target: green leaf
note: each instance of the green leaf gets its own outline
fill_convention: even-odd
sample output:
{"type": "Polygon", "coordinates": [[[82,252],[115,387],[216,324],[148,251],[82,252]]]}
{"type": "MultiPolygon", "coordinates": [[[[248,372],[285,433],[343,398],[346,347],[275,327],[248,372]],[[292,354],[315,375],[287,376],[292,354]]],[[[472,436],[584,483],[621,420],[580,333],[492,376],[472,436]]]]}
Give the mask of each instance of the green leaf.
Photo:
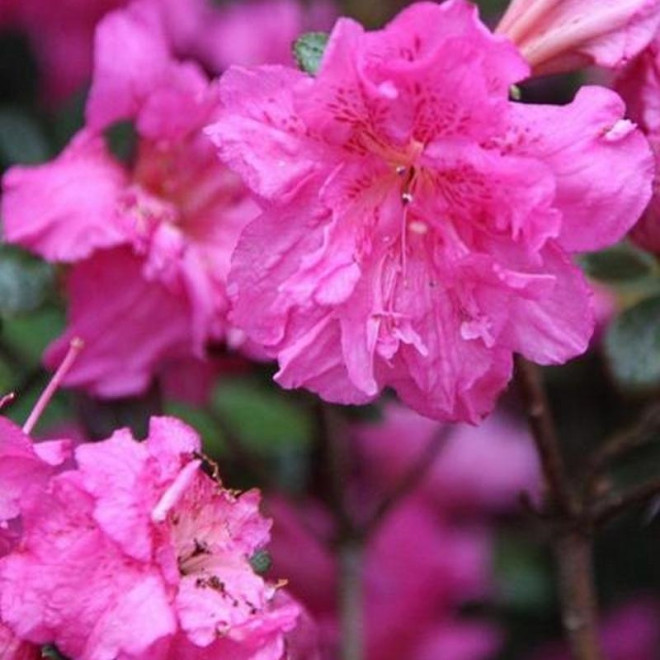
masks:
{"type": "Polygon", "coordinates": [[[41,656],[43,659],[54,660],[67,660],[67,658],[59,652],[59,651],[53,644],[49,644],[41,647],[41,656]]]}
{"type": "Polygon", "coordinates": [[[110,152],[119,160],[125,163],[129,163],[134,158],[137,147],[137,134],[133,122],[129,121],[119,121],[108,127],[104,132],[104,136],[110,152]]]}
{"type": "Polygon", "coordinates": [[[653,273],[656,267],[655,257],[627,243],[623,243],[598,252],[581,255],[579,262],[586,274],[595,279],[612,283],[620,283],[634,281],[647,277],[653,273]]]}
{"type": "Polygon", "coordinates": [[[288,393],[251,380],[233,380],[220,383],[214,392],[213,405],[235,434],[252,450],[265,454],[271,454],[290,449],[298,449],[309,446],[312,438],[313,423],[307,410],[295,404],[288,393]]]}
{"type": "Polygon", "coordinates": [[[28,115],[13,108],[2,108],[0,112],[0,160],[5,167],[17,164],[28,164],[42,162],[49,158],[50,152],[48,143],[38,123],[28,115]]]}
{"type": "Polygon", "coordinates": [[[318,32],[310,32],[302,35],[294,42],[293,49],[294,56],[300,69],[314,76],[319,68],[329,37],[328,33],[318,32]]]}
{"type": "Polygon", "coordinates": [[[0,245],[0,316],[11,316],[27,313],[39,308],[46,299],[53,288],[54,282],[54,271],[50,265],[14,247],[6,245],[0,245]]]}
{"type": "Polygon", "coordinates": [[[499,599],[504,606],[519,611],[541,611],[546,609],[552,604],[553,588],[551,579],[543,554],[536,545],[525,539],[514,537],[501,536],[496,542],[494,561],[494,571],[498,586],[497,591],[499,599]]]}
{"type": "Polygon", "coordinates": [[[604,347],[610,369],[616,381],[622,386],[639,390],[652,389],[660,386],[660,296],[653,296],[626,310],[610,324],[605,336],[604,347]]]}
{"type": "Polygon", "coordinates": [[[254,572],[258,574],[263,574],[268,571],[272,564],[272,560],[269,554],[266,550],[259,550],[253,555],[249,559],[250,564],[254,572]]]}

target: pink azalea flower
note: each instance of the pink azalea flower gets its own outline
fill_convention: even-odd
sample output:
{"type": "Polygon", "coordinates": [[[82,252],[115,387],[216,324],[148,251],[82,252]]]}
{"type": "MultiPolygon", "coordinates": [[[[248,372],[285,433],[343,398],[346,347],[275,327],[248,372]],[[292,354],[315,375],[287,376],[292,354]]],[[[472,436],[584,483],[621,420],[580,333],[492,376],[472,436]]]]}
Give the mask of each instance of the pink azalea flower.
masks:
{"type": "MultiPolygon", "coordinates": [[[[421,498],[411,496],[390,514],[369,542],[364,557],[365,644],[367,660],[430,660],[438,658],[457,660],[485,660],[492,657],[500,643],[498,631],[484,622],[463,620],[457,612],[461,604],[471,599],[482,598],[490,591],[490,566],[491,542],[486,528],[469,526],[461,528],[444,521],[441,514],[421,498]]],[[[326,511],[310,505],[301,512],[294,510],[282,500],[274,499],[267,503],[275,521],[270,549],[274,570],[288,577],[288,588],[312,613],[321,631],[323,657],[336,658],[339,641],[338,616],[336,605],[336,567],[331,548],[332,530],[326,511]]]]}
{"type": "Polygon", "coordinates": [[[225,289],[230,257],[240,230],[258,211],[237,176],[221,165],[201,129],[219,112],[218,91],[196,66],[173,61],[159,22],[149,3],[140,3],[110,15],[98,26],[95,76],[87,108],[87,125],[56,160],[36,167],[15,167],[5,175],[2,209],[6,239],[26,246],[49,260],[74,264],[67,277],[67,292],[70,298],[69,325],[65,334],[50,347],[45,358],[48,365],[58,364],[74,335],[83,339],[87,348],[64,380],[66,385],[83,387],[100,396],[123,396],[144,392],[153,377],[183,360],[205,359],[207,345],[226,339],[228,302],[225,289]],[[110,153],[100,133],[115,121],[133,120],[137,134],[137,152],[133,163],[122,164],[110,153]]]}
{"type": "Polygon", "coordinates": [[[35,492],[41,493],[50,479],[69,457],[71,442],[55,440],[35,444],[21,429],[4,417],[0,417],[0,556],[10,551],[17,541],[20,529],[19,520],[21,502],[35,492]]]}
{"type": "Polygon", "coordinates": [[[656,0],[512,0],[495,31],[509,37],[519,48],[535,74],[555,73],[572,70],[593,64],[604,67],[613,68],[623,66],[639,53],[651,40],[660,26],[660,2],[656,0]]]}
{"type": "Polygon", "coordinates": [[[653,197],[644,214],[631,233],[632,240],[640,246],[655,253],[660,253],[660,182],[658,164],[660,157],[660,34],[653,41],[615,80],[615,88],[627,103],[628,114],[640,127],[648,138],[656,158],[656,172],[653,188],[653,197]]]}
{"type": "Polygon", "coordinates": [[[307,387],[329,401],[363,404],[389,385],[413,408],[435,418],[475,421],[489,411],[511,375],[513,351],[542,364],[563,362],[585,350],[593,327],[587,283],[570,261],[570,253],[606,246],[621,237],[639,216],[649,198],[653,161],[643,137],[623,116],[623,102],[610,90],[587,86],[565,107],[523,105],[508,100],[510,85],[528,75],[528,68],[508,39],[491,35],[478,20],[475,8],[461,0],[441,4],[419,3],[407,8],[384,30],[368,33],[350,19],[337,22],[316,78],[286,67],[232,68],[220,81],[226,109],[209,131],[222,159],[240,174],[262,202],[266,211],[245,229],[234,256],[229,288],[234,302],[233,321],[280,362],[277,381],[285,387],[307,387]]]}
{"type": "MultiPolygon", "coordinates": [[[[444,509],[468,513],[504,512],[517,507],[521,491],[536,495],[540,478],[538,462],[533,443],[525,424],[501,410],[497,411],[476,428],[469,425],[456,425],[449,432],[435,460],[418,487],[417,493],[444,509]]],[[[354,427],[353,436],[361,458],[362,469],[373,487],[384,493],[407,474],[436,434],[444,432],[439,424],[402,406],[391,404],[385,408],[383,420],[377,423],[362,423],[354,427]]]]}
{"type": "Polygon", "coordinates": [[[0,621],[0,657],[4,660],[42,660],[42,656],[40,647],[24,642],[19,639],[5,626],[0,621]]]}
{"type": "Polygon", "coordinates": [[[75,448],[76,467],[51,478],[43,492],[22,498],[21,509],[23,530],[19,546],[0,561],[0,610],[3,620],[21,638],[37,644],[54,643],[66,655],[81,660],[130,659],[204,659],[214,657],[261,660],[280,660],[284,651],[284,634],[295,626],[299,608],[293,601],[273,602],[278,589],[253,572],[249,559],[268,542],[270,522],[258,514],[259,497],[255,490],[239,495],[223,488],[200,469],[199,438],[189,427],[172,418],[155,418],[145,443],[136,442],[125,429],[105,441],[75,448]]]}

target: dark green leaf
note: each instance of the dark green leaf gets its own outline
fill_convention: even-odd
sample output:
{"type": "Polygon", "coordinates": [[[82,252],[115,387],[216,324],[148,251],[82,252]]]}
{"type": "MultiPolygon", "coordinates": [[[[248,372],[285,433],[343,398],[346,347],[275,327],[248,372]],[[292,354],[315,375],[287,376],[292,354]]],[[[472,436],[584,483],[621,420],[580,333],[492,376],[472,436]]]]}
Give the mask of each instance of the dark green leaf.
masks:
{"type": "Polygon", "coordinates": [[[0,316],[10,316],[30,312],[40,307],[52,289],[54,281],[54,272],[50,265],[14,247],[4,245],[0,247],[0,316]]]}
{"type": "Polygon", "coordinates": [[[308,445],[312,436],[312,422],[306,410],[296,405],[285,392],[264,386],[260,383],[246,380],[223,381],[215,391],[213,405],[235,434],[253,450],[264,453],[276,453],[285,449],[299,448],[308,445]]]}
{"type": "Polygon", "coordinates": [[[301,35],[294,43],[293,48],[294,56],[300,69],[314,76],[318,70],[328,41],[329,35],[322,32],[311,32],[301,35]]]}
{"type": "Polygon", "coordinates": [[[128,163],[134,158],[137,146],[137,136],[134,125],[131,121],[119,121],[107,128],[104,134],[109,149],[121,162],[128,163]]]}
{"type": "Polygon", "coordinates": [[[40,127],[33,118],[15,109],[5,108],[0,111],[0,160],[5,167],[17,164],[27,164],[41,162],[49,158],[49,146],[40,127]]]}
{"type": "Polygon", "coordinates": [[[498,587],[498,596],[503,605],[514,610],[527,611],[540,611],[546,609],[552,602],[553,587],[542,552],[538,546],[532,544],[525,539],[501,536],[497,541],[494,560],[494,569],[498,587]]]}
{"type": "Polygon", "coordinates": [[[271,558],[269,554],[266,550],[260,550],[250,557],[250,562],[251,566],[255,573],[259,574],[263,574],[267,572],[271,566],[272,562],[271,558]]]}
{"type": "Polygon", "coordinates": [[[585,254],[580,257],[580,263],[586,274],[595,279],[613,283],[634,281],[648,276],[654,271],[656,264],[653,256],[631,245],[623,243],[599,252],[585,254]]]}
{"type": "Polygon", "coordinates": [[[49,644],[41,647],[41,657],[45,659],[52,660],[67,660],[67,658],[59,652],[59,650],[53,645],[49,644]]]}
{"type": "Polygon", "coordinates": [[[635,389],[651,389],[660,386],[660,295],[647,299],[623,312],[609,327],[606,334],[604,344],[605,351],[612,374],[620,385],[635,389]]]}

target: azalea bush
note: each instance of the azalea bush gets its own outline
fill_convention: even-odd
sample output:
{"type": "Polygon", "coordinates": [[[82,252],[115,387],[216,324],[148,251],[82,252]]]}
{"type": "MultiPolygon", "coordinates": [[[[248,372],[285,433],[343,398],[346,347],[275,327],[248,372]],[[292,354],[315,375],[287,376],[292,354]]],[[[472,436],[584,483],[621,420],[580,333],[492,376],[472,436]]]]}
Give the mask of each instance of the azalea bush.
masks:
{"type": "Polygon", "coordinates": [[[660,1],[564,0],[403,2],[231,0],[0,0],[0,163],[2,167],[0,284],[0,658],[87,660],[281,660],[652,659],[660,647],[660,577],[657,573],[660,407],[660,236],[656,171],[660,124],[660,1]]]}

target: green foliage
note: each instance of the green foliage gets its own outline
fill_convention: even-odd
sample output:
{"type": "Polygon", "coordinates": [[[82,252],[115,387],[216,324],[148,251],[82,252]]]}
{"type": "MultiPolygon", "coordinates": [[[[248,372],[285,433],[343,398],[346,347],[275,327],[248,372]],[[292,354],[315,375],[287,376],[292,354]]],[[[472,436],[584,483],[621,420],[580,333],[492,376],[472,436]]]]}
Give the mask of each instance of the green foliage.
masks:
{"type": "Polygon", "coordinates": [[[106,142],[111,153],[119,160],[126,163],[130,162],[135,155],[137,144],[137,134],[133,122],[129,121],[120,121],[111,125],[105,130],[104,135],[106,142]]]}
{"type": "Polygon", "coordinates": [[[293,49],[293,53],[300,69],[312,75],[316,74],[319,68],[328,41],[329,35],[322,32],[310,32],[302,35],[294,42],[293,49]]]}
{"type": "Polygon", "coordinates": [[[0,313],[2,317],[19,315],[34,311],[42,305],[53,288],[54,280],[54,271],[50,265],[29,255],[23,251],[9,245],[0,245],[0,313]]]}
{"type": "Polygon", "coordinates": [[[295,404],[290,395],[281,390],[266,386],[258,381],[236,379],[221,382],[214,393],[213,404],[220,417],[250,450],[263,454],[272,454],[293,449],[303,449],[310,445],[313,432],[313,423],[307,410],[295,404]]]}
{"type": "Polygon", "coordinates": [[[269,554],[266,550],[258,550],[249,560],[253,570],[258,574],[263,574],[267,572],[271,566],[272,560],[269,554]]]}
{"type": "Polygon", "coordinates": [[[40,126],[30,115],[13,108],[1,108],[0,113],[0,163],[6,167],[16,164],[28,164],[41,162],[49,158],[50,154],[49,146],[40,126]]]}
{"type": "Polygon", "coordinates": [[[636,390],[650,390],[660,386],[660,296],[652,296],[624,311],[608,328],[604,343],[605,352],[611,372],[620,386],[636,390]]]}
{"type": "Polygon", "coordinates": [[[595,279],[610,283],[626,283],[639,280],[653,274],[656,270],[656,262],[653,256],[627,243],[622,243],[598,252],[581,255],[579,262],[586,274],[595,279]]]}
{"type": "Polygon", "coordinates": [[[494,568],[498,584],[497,592],[501,603],[506,609],[524,612],[529,611],[540,612],[548,609],[552,605],[553,587],[551,579],[548,573],[546,559],[537,544],[525,539],[508,536],[501,536],[498,540],[495,551],[494,568]]]}

